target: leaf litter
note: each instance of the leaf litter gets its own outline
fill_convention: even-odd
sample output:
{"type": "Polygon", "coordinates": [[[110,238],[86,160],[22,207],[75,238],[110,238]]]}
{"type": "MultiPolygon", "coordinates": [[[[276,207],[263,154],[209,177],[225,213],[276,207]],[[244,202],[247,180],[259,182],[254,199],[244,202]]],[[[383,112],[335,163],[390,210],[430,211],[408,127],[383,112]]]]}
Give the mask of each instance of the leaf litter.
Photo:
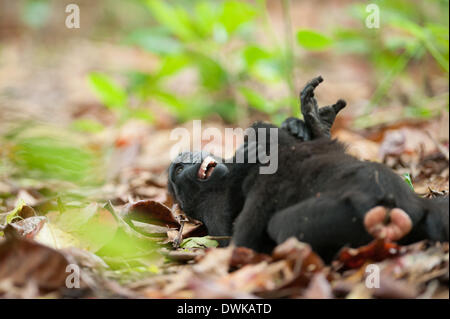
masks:
{"type": "MultiPolygon", "coordinates": [[[[325,264],[309,245],[292,238],[275,248],[271,255],[258,253],[244,247],[217,247],[219,238],[209,236],[201,222],[188,218],[173,202],[165,189],[165,173],[158,168],[150,169],[134,164],[142,161],[139,154],[122,158],[128,165],[114,164],[121,168],[108,183],[93,192],[85,188],[72,192],[69,198],[55,197],[47,190],[57,184],[22,186],[5,179],[1,187],[14,201],[3,202],[10,209],[0,214],[0,224],[3,235],[0,239],[0,297],[33,298],[37,297],[102,298],[112,297],[127,298],[448,298],[448,282],[449,260],[448,243],[421,242],[406,246],[382,240],[375,240],[366,246],[357,248],[343,248],[330,265],[325,264]],[[80,289],[67,289],[68,265],[76,265],[80,270],[80,289]],[[366,288],[371,264],[380,268],[380,289],[366,288]]],[[[408,174],[415,191],[424,196],[441,196],[448,193],[448,144],[426,134],[406,134],[403,127],[384,128],[373,135],[339,129],[334,135],[352,146],[348,151],[360,158],[383,162],[401,175],[408,174]]],[[[152,143],[144,138],[141,143],[152,143]]],[[[413,126],[409,130],[422,130],[413,126]]]]}

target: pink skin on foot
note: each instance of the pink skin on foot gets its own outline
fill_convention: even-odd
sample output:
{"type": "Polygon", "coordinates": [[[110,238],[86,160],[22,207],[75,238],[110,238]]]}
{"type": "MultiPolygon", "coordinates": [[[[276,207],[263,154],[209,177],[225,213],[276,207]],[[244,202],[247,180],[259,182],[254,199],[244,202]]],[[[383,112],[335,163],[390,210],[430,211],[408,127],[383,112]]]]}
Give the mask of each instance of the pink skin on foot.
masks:
{"type": "Polygon", "coordinates": [[[364,219],[364,224],[367,231],[375,238],[385,238],[391,241],[396,241],[400,239],[410,232],[412,228],[412,222],[410,218],[407,213],[403,210],[399,208],[395,208],[391,210],[390,215],[389,223],[385,225],[386,214],[388,213],[388,209],[382,206],[376,206],[367,212],[364,219]]]}

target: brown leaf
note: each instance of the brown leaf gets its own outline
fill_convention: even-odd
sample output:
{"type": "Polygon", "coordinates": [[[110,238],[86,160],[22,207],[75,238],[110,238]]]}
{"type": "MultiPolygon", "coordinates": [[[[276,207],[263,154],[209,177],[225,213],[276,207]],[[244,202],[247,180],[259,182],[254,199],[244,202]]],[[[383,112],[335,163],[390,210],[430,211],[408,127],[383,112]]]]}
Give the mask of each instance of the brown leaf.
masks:
{"type": "Polygon", "coordinates": [[[328,281],[323,273],[318,273],[313,276],[313,277],[307,289],[304,294],[304,297],[310,299],[328,299],[333,298],[333,295],[331,287],[328,281]]]}
{"type": "Polygon", "coordinates": [[[301,268],[297,271],[315,272],[324,268],[324,264],[320,257],[312,251],[311,247],[307,243],[299,242],[296,238],[292,237],[283,243],[277,246],[274,250],[272,254],[273,260],[286,259],[291,263],[293,268],[301,268]]]}
{"type": "Polygon", "coordinates": [[[417,297],[419,293],[416,287],[410,283],[404,280],[396,280],[395,278],[381,274],[380,279],[380,284],[379,288],[374,288],[370,289],[373,296],[377,298],[392,299],[412,299],[417,297]]]}
{"type": "Polygon", "coordinates": [[[265,261],[269,262],[273,259],[268,255],[260,253],[257,253],[251,249],[244,247],[236,247],[233,251],[230,263],[230,267],[239,268],[246,265],[251,264],[256,264],[265,261]]]}
{"type": "Polygon", "coordinates": [[[173,214],[171,209],[163,204],[152,200],[142,200],[125,205],[120,214],[120,215],[124,220],[129,221],[132,219],[141,222],[171,227],[178,227],[179,225],[175,215],[173,214]]]}
{"type": "Polygon", "coordinates": [[[355,249],[353,248],[344,247],[339,253],[338,262],[346,269],[351,268],[359,268],[363,265],[368,262],[378,262],[388,258],[394,257],[399,255],[404,251],[402,247],[392,242],[389,242],[383,239],[376,239],[369,244],[355,249]]]}
{"type": "Polygon", "coordinates": [[[10,280],[17,286],[23,286],[29,282],[35,282],[39,289],[47,292],[55,290],[65,286],[66,279],[69,273],[66,273],[66,268],[69,264],[64,255],[57,251],[28,239],[25,239],[17,236],[8,238],[0,244],[0,281],[6,279],[10,280]]]}
{"type": "Polygon", "coordinates": [[[273,251],[272,256],[274,260],[285,260],[290,267],[293,274],[291,281],[286,281],[284,288],[289,287],[305,287],[310,281],[314,274],[324,269],[324,264],[321,258],[317,254],[313,252],[311,248],[308,244],[298,241],[295,237],[291,237],[283,243],[277,246],[273,251]]]}
{"type": "Polygon", "coordinates": [[[206,227],[204,227],[203,223],[188,217],[180,209],[178,204],[174,204],[172,208],[171,212],[174,217],[180,225],[179,229],[171,229],[167,232],[168,240],[169,242],[173,242],[175,247],[179,247],[179,246],[184,238],[196,236],[199,237],[207,235],[206,227]],[[182,232],[180,235],[180,231],[182,232]]]}
{"type": "Polygon", "coordinates": [[[17,234],[26,238],[32,239],[37,235],[44,225],[46,221],[46,218],[42,216],[34,216],[6,225],[5,232],[6,236],[10,236],[12,231],[17,234]]]}

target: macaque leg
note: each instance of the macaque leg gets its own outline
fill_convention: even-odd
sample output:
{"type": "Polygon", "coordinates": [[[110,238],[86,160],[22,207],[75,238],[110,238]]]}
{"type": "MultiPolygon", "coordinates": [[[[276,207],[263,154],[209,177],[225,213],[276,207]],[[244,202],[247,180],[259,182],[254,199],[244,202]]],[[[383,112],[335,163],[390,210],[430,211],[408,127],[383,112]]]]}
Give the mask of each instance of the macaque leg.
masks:
{"type": "Polygon", "coordinates": [[[364,216],[347,200],[325,195],[318,197],[313,197],[278,212],[270,219],[268,226],[268,234],[277,244],[281,243],[290,237],[294,237],[311,245],[313,249],[317,252],[325,259],[329,260],[334,257],[338,250],[347,245],[355,247],[368,243],[371,239],[364,226],[363,222],[364,216]]]}

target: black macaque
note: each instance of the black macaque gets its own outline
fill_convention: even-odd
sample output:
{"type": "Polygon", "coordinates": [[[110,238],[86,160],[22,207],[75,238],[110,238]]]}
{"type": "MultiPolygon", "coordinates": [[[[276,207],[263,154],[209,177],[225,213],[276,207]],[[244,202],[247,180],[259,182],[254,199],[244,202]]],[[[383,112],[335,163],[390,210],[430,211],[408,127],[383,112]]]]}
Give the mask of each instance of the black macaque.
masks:
{"type": "MultiPolygon", "coordinates": [[[[232,236],[232,244],[248,247],[260,252],[269,252],[278,244],[293,236],[308,244],[328,262],[343,246],[355,247],[366,244],[376,237],[383,236],[401,243],[409,243],[425,239],[436,241],[449,241],[449,196],[433,199],[425,199],[415,194],[403,179],[387,167],[378,163],[359,160],[345,153],[345,147],[336,140],[330,140],[330,129],[338,112],[347,104],[340,99],[336,104],[318,109],[313,91],[323,79],[319,77],[309,82],[300,95],[301,107],[304,119],[288,118],[278,130],[278,170],[273,174],[260,174],[259,168],[265,165],[260,162],[250,163],[248,153],[254,142],[247,139],[235,155],[231,163],[204,152],[186,152],[179,155],[169,167],[168,189],[187,215],[204,223],[210,235],[232,236]],[[246,154],[244,164],[234,161],[240,151],[246,154]]],[[[256,123],[251,128],[275,128],[272,124],[256,123]]],[[[228,241],[221,241],[221,245],[227,245],[228,241]]]]}

